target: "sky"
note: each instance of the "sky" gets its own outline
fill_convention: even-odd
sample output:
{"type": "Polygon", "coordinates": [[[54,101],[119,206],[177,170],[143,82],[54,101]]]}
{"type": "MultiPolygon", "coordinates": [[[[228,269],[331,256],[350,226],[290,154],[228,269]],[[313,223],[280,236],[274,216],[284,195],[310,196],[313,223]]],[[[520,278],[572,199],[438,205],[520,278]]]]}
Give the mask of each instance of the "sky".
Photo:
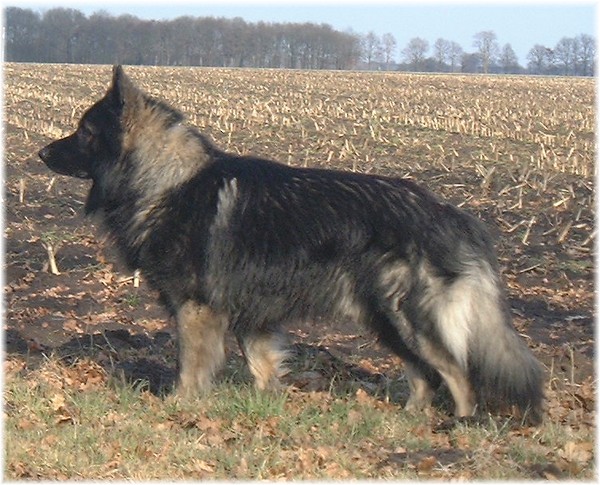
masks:
{"type": "Polygon", "coordinates": [[[340,1],[272,1],[268,3],[255,1],[219,2],[174,0],[170,3],[163,0],[125,0],[120,2],[91,0],[70,2],[62,0],[2,1],[4,6],[11,5],[43,11],[56,6],[75,8],[87,15],[102,9],[113,15],[128,13],[144,19],[169,19],[184,15],[223,17],[240,17],[247,21],[327,23],[339,30],[352,29],[355,33],[365,34],[372,31],[380,36],[385,33],[392,33],[397,41],[396,59],[400,60],[400,52],[413,37],[420,37],[428,40],[431,47],[438,37],[457,42],[468,52],[474,52],[473,35],[484,30],[495,31],[499,46],[510,43],[518,57],[521,65],[526,65],[527,52],[537,43],[552,48],[563,37],[573,37],[582,33],[595,36],[598,17],[596,2],[561,2],[524,0],[520,2],[492,1],[420,1],[340,1]]]}

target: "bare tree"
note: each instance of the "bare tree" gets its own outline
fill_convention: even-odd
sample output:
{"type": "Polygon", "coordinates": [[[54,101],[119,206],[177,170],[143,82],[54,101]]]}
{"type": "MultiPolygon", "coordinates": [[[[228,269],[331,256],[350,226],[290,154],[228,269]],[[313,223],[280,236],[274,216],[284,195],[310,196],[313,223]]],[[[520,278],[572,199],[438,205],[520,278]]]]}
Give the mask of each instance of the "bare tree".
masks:
{"type": "Polygon", "coordinates": [[[491,65],[494,62],[499,50],[496,38],[496,34],[492,31],[483,31],[474,35],[474,45],[477,49],[480,57],[483,73],[488,73],[491,65]]]}
{"type": "Polygon", "coordinates": [[[389,66],[393,59],[394,53],[396,49],[397,43],[395,37],[391,33],[387,33],[383,35],[381,40],[382,44],[382,50],[386,67],[386,70],[389,69],[389,66]]]}
{"type": "Polygon", "coordinates": [[[351,30],[348,30],[337,37],[336,42],[336,52],[334,69],[354,69],[356,68],[361,57],[361,41],[360,36],[355,33],[351,30]]]}
{"type": "Polygon", "coordinates": [[[13,7],[7,7],[5,11],[6,31],[6,61],[24,61],[26,62],[39,61],[40,51],[40,15],[29,10],[13,7]]]}
{"type": "Polygon", "coordinates": [[[548,56],[550,49],[544,46],[539,44],[535,44],[530,50],[527,55],[528,65],[529,71],[533,74],[546,74],[548,69],[548,56]]]}
{"type": "Polygon", "coordinates": [[[546,48],[542,45],[536,43],[529,51],[527,55],[528,67],[529,71],[534,74],[541,74],[544,72],[545,64],[545,52],[546,48]]]}
{"type": "Polygon", "coordinates": [[[424,66],[424,62],[426,58],[426,54],[429,49],[429,44],[427,40],[417,37],[411,39],[407,45],[402,51],[402,55],[405,61],[410,64],[413,70],[418,71],[422,70],[424,66]]]}
{"type": "Polygon", "coordinates": [[[555,50],[550,48],[546,48],[545,52],[546,74],[552,74],[554,75],[559,74],[559,70],[557,58],[555,50]]]}
{"type": "Polygon", "coordinates": [[[503,47],[500,53],[498,60],[504,74],[515,74],[519,72],[519,65],[517,56],[512,47],[508,42],[503,47]]]}
{"type": "Polygon", "coordinates": [[[574,38],[562,37],[554,49],[555,61],[558,72],[563,75],[592,75],[594,60],[596,52],[595,41],[593,37],[585,34],[582,34],[574,38]]]}
{"type": "Polygon", "coordinates": [[[577,39],[564,37],[559,40],[554,50],[557,64],[561,72],[561,74],[566,75],[574,74],[576,71],[576,64],[578,60],[579,52],[579,43],[577,39]]]}
{"type": "Polygon", "coordinates": [[[448,55],[448,59],[450,64],[450,68],[451,72],[455,72],[458,68],[462,57],[464,52],[462,47],[456,41],[451,41],[449,45],[448,55]]]}
{"type": "Polygon", "coordinates": [[[369,69],[371,69],[374,62],[379,62],[382,57],[382,46],[381,41],[377,35],[372,31],[364,36],[362,41],[363,57],[369,69]]]}
{"type": "Polygon", "coordinates": [[[439,71],[442,71],[446,67],[450,52],[451,47],[451,43],[447,40],[442,38],[438,38],[435,42],[433,46],[433,59],[437,62],[439,71]]]}
{"type": "Polygon", "coordinates": [[[470,73],[475,73],[480,72],[481,68],[481,57],[479,53],[464,53],[461,57],[461,72],[470,73]]]}
{"type": "Polygon", "coordinates": [[[580,48],[579,51],[579,58],[580,74],[584,76],[592,76],[594,73],[594,66],[596,54],[596,43],[594,37],[586,34],[580,34],[578,38],[580,48]]]}
{"type": "Polygon", "coordinates": [[[82,13],[76,10],[68,8],[54,8],[45,12],[42,18],[41,27],[41,36],[45,38],[44,45],[46,62],[80,62],[78,48],[81,33],[81,29],[86,19],[82,13]]]}

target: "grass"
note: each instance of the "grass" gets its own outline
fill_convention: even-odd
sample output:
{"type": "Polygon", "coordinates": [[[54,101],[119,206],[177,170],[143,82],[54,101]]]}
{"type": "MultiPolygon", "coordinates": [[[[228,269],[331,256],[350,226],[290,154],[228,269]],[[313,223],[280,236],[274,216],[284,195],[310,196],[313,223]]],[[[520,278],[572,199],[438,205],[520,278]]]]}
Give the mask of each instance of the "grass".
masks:
{"type": "Polygon", "coordinates": [[[123,302],[129,306],[133,308],[137,307],[139,306],[141,302],[141,298],[137,292],[136,290],[136,292],[132,292],[127,294],[123,296],[123,302]]]}
{"type": "Polygon", "coordinates": [[[432,426],[432,415],[412,415],[361,390],[345,395],[322,392],[301,392],[293,389],[279,393],[259,393],[248,383],[220,382],[211,394],[195,400],[181,400],[172,395],[161,398],[150,393],[143,382],[132,385],[107,373],[92,360],[84,359],[68,364],[52,357],[34,370],[26,370],[22,361],[9,360],[5,388],[6,479],[121,479],[142,480],[165,479],[295,479],[366,478],[413,479],[417,477],[479,479],[532,478],[555,460],[562,464],[564,477],[591,478],[594,466],[585,454],[570,461],[563,459],[565,440],[581,447],[593,440],[589,432],[566,429],[550,421],[539,428],[520,428],[507,419],[491,418],[475,423],[432,426]]]}

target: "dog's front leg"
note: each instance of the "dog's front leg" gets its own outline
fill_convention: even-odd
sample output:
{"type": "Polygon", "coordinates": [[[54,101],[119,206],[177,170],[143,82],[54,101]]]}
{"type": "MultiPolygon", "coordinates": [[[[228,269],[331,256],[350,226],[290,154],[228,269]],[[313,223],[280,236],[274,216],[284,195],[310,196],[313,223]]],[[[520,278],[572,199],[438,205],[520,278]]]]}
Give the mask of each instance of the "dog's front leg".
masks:
{"type": "Polygon", "coordinates": [[[179,375],[177,389],[177,394],[186,397],[191,397],[209,390],[212,384],[212,379],[225,360],[224,339],[228,321],[221,315],[217,314],[207,306],[189,300],[179,308],[176,315],[178,328],[179,360],[179,375]]]}

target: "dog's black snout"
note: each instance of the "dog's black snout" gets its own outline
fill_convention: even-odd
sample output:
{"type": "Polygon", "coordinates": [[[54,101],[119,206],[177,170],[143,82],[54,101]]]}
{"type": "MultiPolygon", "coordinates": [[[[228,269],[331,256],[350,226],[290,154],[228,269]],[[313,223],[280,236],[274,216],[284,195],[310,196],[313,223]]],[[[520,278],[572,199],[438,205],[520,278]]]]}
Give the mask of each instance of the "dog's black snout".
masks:
{"type": "Polygon", "coordinates": [[[38,153],[39,158],[43,161],[46,162],[50,151],[47,145],[46,147],[42,148],[38,153]]]}

